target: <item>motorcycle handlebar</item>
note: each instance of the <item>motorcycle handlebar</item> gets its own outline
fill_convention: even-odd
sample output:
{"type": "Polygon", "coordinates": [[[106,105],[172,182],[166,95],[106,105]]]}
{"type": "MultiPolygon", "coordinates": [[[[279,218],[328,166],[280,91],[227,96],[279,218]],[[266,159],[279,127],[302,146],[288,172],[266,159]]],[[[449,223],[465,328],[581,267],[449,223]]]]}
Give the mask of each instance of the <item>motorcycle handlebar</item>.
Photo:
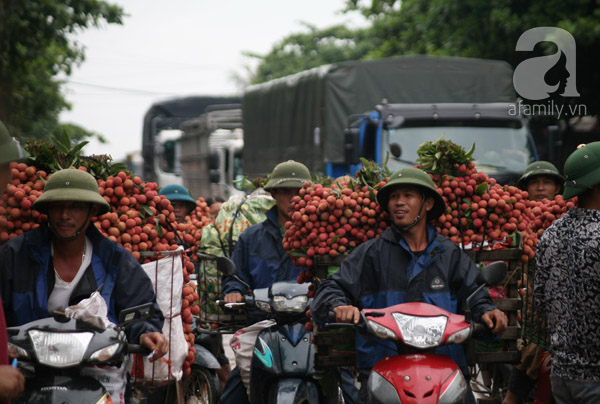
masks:
{"type": "Polygon", "coordinates": [[[472,336],[475,338],[482,336],[489,332],[489,331],[488,327],[481,323],[473,322],[473,327],[472,336]]]}
{"type": "Polygon", "coordinates": [[[140,354],[138,355],[148,356],[152,351],[146,347],[141,345],[135,344],[129,344],[127,350],[129,354],[140,354]]]}
{"type": "Polygon", "coordinates": [[[216,300],[216,304],[220,307],[226,308],[228,309],[237,310],[245,308],[246,304],[246,299],[247,298],[243,297],[244,300],[242,302],[232,303],[227,303],[223,300],[216,300]]]}
{"type": "Polygon", "coordinates": [[[354,327],[361,329],[365,327],[365,322],[362,314],[361,312],[361,317],[359,323],[357,324],[352,323],[336,322],[336,316],[335,312],[329,310],[328,315],[328,322],[324,324],[323,329],[334,328],[342,328],[351,326],[354,327]]]}

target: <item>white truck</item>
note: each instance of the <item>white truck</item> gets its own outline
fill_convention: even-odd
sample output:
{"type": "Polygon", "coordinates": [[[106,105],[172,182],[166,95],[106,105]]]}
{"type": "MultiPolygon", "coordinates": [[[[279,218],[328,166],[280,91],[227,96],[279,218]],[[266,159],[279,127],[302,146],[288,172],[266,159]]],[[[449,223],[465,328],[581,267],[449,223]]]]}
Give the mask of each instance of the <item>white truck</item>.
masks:
{"type": "Polygon", "coordinates": [[[241,118],[237,118],[239,123],[231,123],[235,118],[229,113],[216,113],[214,109],[220,106],[225,110],[238,110],[237,115],[241,116],[239,109],[239,97],[192,96],[172,99],[153,104],[144,117],[142,145],[141,156],[128,155],[130,168],[147,181],[157,182],[160,187],[171,184],[180,184],[185,186],[191,191],[194,198],[201,196],[217,196],[226,197],[234,193],[233,182],[234,170],[238,170],[242,139],[241,132],[241,118]],[[210,120],[210,129],[202,123],[203,113],[213,111],[210,120]],[[223,127],[218,129],[219,122],[223,122],[223,127]]]}
{"type": "Polygon", "coordinates": [[[207,108],[206,112],[196,119],[186,121],[181,124],[182,135],[179,140],[181,153],[180,160],[183,183],[195,197],[202,196],[222,197],[226,199],[232,195],[245,193],[239,188],[237,181],[243,179],[242,170],[242,151],[243,147],[242,112],[238,105],[231,105],[221,106],[217,105],[207,108]]]}

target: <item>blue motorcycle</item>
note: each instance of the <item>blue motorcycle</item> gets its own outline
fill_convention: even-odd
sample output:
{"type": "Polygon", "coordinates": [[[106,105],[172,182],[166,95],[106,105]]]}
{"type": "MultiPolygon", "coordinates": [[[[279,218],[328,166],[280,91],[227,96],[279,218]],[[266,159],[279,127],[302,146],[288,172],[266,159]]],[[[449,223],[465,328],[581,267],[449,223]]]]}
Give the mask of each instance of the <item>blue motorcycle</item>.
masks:
{"type": "MultiPolygon", "coordinates": [[[[299,284],[295,281],[275,282],[270,288],[255,289],[251,294],[244,296],[244,303],[219,303],[230,309],[243,309],[251,316],[260,313],[262,317],[274,320],[274,324],[260,331],[255,342],[250,365],[250,388],[249,398],[251,404],[278,403],[308,404],[317,403],[344,403],[343,396],[336,377],[315,371],[314,364],[313,332],[306,329],[307,315],[311,300],[307,296],[308,284],[299,284]],[[335,381],[324,386],[324,380],[335,381]]],[[[238,275],[234,263],[227,258],[219,257],[216,268],[226,276],[230,276],[249,287],[238,275]]]]}

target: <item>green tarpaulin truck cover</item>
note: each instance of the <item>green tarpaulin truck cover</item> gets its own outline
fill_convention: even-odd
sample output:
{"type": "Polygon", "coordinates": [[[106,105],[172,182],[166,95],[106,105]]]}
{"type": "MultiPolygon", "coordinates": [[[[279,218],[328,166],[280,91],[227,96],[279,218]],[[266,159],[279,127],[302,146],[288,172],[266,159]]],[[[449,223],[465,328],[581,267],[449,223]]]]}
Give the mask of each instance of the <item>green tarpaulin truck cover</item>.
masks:
{"type": "Polygon", "coordinates": [[[365,61],[347,61],[319,67],[296,74],[248,87],[245,92],[242,100],[244,137],[244,172],[251,177],[268,174],[277,163],[289,159],[294,159],[305,163],[313,173],[324,172],[325,163],[344,163],[344,128],[348,126],[351,115],[368,112],[384,99],[391,103],[468,103],[515,102],[516,96],[512,82],[513,68],[505,61],[414,55],[365,61]]]}

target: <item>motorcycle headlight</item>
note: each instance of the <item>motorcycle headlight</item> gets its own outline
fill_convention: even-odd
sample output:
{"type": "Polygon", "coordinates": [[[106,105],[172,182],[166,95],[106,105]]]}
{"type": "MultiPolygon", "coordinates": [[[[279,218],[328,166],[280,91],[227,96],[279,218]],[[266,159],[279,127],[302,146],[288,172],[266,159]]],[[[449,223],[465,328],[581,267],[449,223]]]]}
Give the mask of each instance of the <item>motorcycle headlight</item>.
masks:
{"type": "Polygon", "coordinates": [[[117,351],[121,344],[120,343],[117,343],[113,344],[103,348],[96,351],[90,355],[90,359],[92,360],[96,360],[102,362],[107,360],[111,358],[117,351]]]}
{"type": "Polygon", "coordinates": [[[374,404],[388,404],[401,403],[398,393],[392,384],[378,373],[372,370],[369,376],[367,385],[369,398],[369,403],[374,404]]]}
{"type": "Polygon", "coordinates": [[[464,399],[467,391],[467,387],[466,382],[459,368],[453,372],[453,373],[444,383],[442,386],[440,395],[438,401],[439,404],[449,404],[461,402],[466,402],[462,400],[464,399]]]}
{"type": "Polygon", "coordinates": [[[408,345],[418,348],[429,348],[439,346],[442,341],[444,332],[447,322],[447,317],[443,316],[431,317],[412,316],[400,313],[393,313],[394,320],[395,319],[404,341],[408,345]]]}
{"type": "Polygon", "coordinates": [[[274,310],[278,312],[292,312],[297,313],[304,312],[309,298],[305,295],[300,295],[289,299],[284,296],[273,296],[273,302],[274,310]]]}
{"type": "Polygon", "coordinates": [[[372,320],[367,320],[367,324],[372,333],[376,336],[380,338],[385,339],[397,340],[397,337],[395,333],[387,327],[383,326],[372,320]]]}
{"type": "Polygon", "coordinates": [[[268,302],[256,300],[255,303],[257,309],[263,312],[270,313],[271,311],[271,307],[269,303],[268,302]]]}
{"type": "Polygon", "coordinates": [[[12,343],[8,342],[8,351],[9,357],[13,358],[22,359],[29,359],[29,355],[28,352],[24,349],[12,343]]]}
{"type": "Polygon", "coordinates": [[[82,360],[84,355],[93,336],[93,332],[64,333],[43,331],[37,330],[29,330],[28,334],[32,342],[34,350],[40,363],[49,366],[60,368],[67,367],[79,364],[82,360]]]}
{"type": "Polygon", "coordinates": [[[469,337],[471,330],[469,327],[467,327],[450,335],[446,343],[449,344],[460,344],[466,340],[469,337]]]}

